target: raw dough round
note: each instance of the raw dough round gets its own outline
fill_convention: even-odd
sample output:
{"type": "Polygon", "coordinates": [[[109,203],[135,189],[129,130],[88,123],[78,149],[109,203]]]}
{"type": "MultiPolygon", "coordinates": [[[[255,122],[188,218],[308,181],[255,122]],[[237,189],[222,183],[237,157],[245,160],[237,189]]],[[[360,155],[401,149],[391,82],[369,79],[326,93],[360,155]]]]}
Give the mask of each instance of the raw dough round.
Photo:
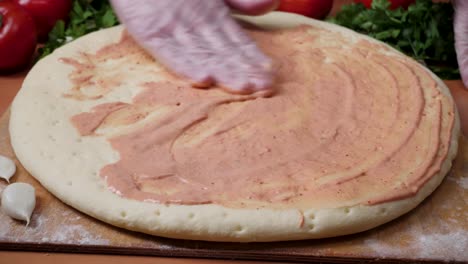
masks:
{"type": "MultiPolygon", "coordinates": [[[[63,60],[62,58],[75,58],[95,53],[107,45],[120,41],[123,30],[120,26],[90,34],[62,47],[46,58],[38,62],[28,75],[11,108],[10,130],[12,145],[17,156],[25,168],[48,190],[65,203],[83,212],[108,223],[128,229],[165,237],[217,241],[273,241],[331,237],[364,231],[390,221],[414,208],[438,186],[450,168],[456,153],[459,130],[459,122],[453,101],[447,88],[437,77],[422,67],[428,79],[435,80],[441,94],[429,100],[440,101],[443,108],[441,115],[443,133],[448,137],[447,144],[438,150],[441,156],[444,148],[446,155],[438,171],[414,195],[372,204],[345,202],[338,206],[329,207],[317,205],[308,207],[280,206],[238,207],[219,204],[203,204],[189,205],[169,203],[165,204],[124,198],[107,188],[106,183],[99,173],[104,166],[118,161],[120,157],[102,134],[121,134],[127,132],[110,128],[100,130],[95,136],[81,136],[72,124],[70,118],[84,112],[89,112],[96,105],[113,102],[129,103],[141,90],[136,88],[142,81],[151,82],[164,81],[169,75],[155,63],[149,67],[128,63],[114,63],[126,59],[125,54],[103,61],[99,66],[99,74],[104,78],[120,82],[107,84],[118,87],[97,97],[92,87],[88,90],[89,94],[77,94],[82,97],[70,98],[70,94],[77,91],[69,76],[89,81],[85,76],[69,75],[80,66],[63,60]]],[[[345,38],[351,46],[362,40],[372,44],[371,48],[381,49],[388,59],[397,58],[409,61],[405,56],[381,43],[341,27],[295,15],[277,12],[253,18],[240,17],[262,28],[269,29],[290,28],[305,24],[324,31],[318,36],[332,45],[337,37],[345,38]]],[[[107,85],[93,80],[86,85],[107,85]]]]}

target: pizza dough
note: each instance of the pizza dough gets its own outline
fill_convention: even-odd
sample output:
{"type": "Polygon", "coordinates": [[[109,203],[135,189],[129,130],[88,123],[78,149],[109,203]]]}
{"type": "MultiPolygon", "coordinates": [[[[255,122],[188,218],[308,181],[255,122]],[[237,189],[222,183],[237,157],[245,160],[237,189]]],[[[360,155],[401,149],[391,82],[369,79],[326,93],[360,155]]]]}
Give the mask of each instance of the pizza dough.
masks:
{"type": "Polygon", "coordinates": [[[166,237],[218,241],[272,241],[330,237],[364,231],[394,219],[415,207],[438,186],[449,169],[456,153],[459,125],[456,109],[446,86],[435,76],[417,63],[383,44],[338,26],[279,12],[260,17],[243,19],[265,29],[296,28],[277,31],[250,31],[262,49],[274,59],[278,72],[276,94],[269,98],[226,94],[218,89],[200,90],[189,88],[187,82],[171,75],[155,62],[117,27],[90,34],[63,47],[41,61],[31,70],[12,106],[10,125],[11,140],[16,154],[23,165],[41,184],[65,203],[100,220],[128,229],[166,237]]]}

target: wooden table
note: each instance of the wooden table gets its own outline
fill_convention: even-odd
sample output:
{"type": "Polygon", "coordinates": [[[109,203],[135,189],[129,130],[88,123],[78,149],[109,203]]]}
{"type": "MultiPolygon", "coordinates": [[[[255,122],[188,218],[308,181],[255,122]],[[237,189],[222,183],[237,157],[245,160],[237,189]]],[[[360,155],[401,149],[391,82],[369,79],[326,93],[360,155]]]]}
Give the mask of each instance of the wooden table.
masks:
{"type": "MultiPolygon", "coordinates": [[[[257,263],[259,262],[247,261],[195,259],[171,258],[128,256],[96,255],[90,254],[67,254],[55,253],[33,252],[12,252],[4,251],[0,253],[0,263],[14,263],[16,264],[27,263],[94,263],[113,262],[114,264],[135,263],[157,263],[161,262],[166,263],[198,263],[202,264],[215,263],[257,263]]],[[[23,79],[27,72],[23,72],[13,75],[0,77],[0,116],[7,109],[21,85],[23,79]]],[[[454,97],[457,102],[462,119],[462,124],[465,135],[468,135],[468,90],[464,89],[463,84],[459,81],[449,81],[448,84],[454,97]]],[[[336,1],[338,5],[344,2],[350,2],[347,0],[342,1],[336,1]]]]}

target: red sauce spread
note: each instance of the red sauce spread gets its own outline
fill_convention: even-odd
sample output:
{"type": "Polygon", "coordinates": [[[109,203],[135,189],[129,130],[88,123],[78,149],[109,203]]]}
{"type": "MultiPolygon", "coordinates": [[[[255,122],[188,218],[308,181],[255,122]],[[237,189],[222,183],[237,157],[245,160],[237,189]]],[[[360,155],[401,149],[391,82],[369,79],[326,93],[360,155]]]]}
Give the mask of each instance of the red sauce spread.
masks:
{"type": "MultiPolygon", "coordinates": [[[[273,58],[277,67],[276,93],[269,98],[229,94],[218,89],[202,90],[191,88],[190,84],[163,71],[164,81],[146,81],[146,74],[136,73],[125,78],[141,78],[135,94],[130,103],[115,102],[97,105],[90,111],[75,115],[70,119],[82,136],[104,135],[114,150],[120,154],[120,160],[101,169],[100,173],[111,190],[126,198],[161,203],[186,204],[217,204],[231,207],[256,208],[265,206],[276,208],[324,208],[362,204],[374,204],[411,197],[438,171],[447,154],[454,121],[454,110],[451,100],[439,92],[438,83],[414,61],[389,51],[387,47],[365,40],[351,41],[338,33],[314,27],[300,27],[295,29],[269,32],[253,31],[249,32],[266,54],[273,58]],[[98,133],[101,127],[113,127],[126,132],[110,135],[98,133]]],[[[69,94],[76,100],[95,100],[110,93],[117,82],[126,81],[119,73],[122,66],[143,65],[149,69],[162,68],[128,37],[124,37],[121,42],[107,46],[95,54],[86,54],[77,59],[63,59],[64,63],[71,64],[76,69],[69,75],[74,85],[69,94]],[[109,79],[112,73],[101,74],[100,65],[115,59],[115,79],[109,79]],[[84,80],[77,75],[87,76],[84,80]]]]}

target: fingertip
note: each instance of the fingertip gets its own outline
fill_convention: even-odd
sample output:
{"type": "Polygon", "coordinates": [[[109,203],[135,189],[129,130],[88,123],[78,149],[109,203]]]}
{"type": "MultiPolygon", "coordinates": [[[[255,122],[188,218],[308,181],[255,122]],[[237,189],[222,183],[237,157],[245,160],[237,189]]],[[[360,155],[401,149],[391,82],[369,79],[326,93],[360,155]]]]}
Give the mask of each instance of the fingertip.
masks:
{"type": "Polygon", "coordinates": [[[249,94],[258,95],[262,97],[268,97],[274,93],[273,86],[273,80],[270,78],[264,78],[254,77],[256,78],[244,79],[240,78],[236,80],[217,80],[217,85],[224,90],[232,94],[249,95],[249,94]]]}
{"type": "Polygon", "coordinates": [[[216,79],[216,85],[220,88],[229,93],[234,94],[244,95],[253,93],[252,86],[248,81],[239,77],[230,78],[226,78],[226,76],[222,76],[222,77],[218,75],[216,79]]]}
{"type": "Polygon", "coordinates": [[[213,79],[210,75],[206,73],[200,72],[195,73],[191,72],[192,73],[186,74],[186,78],[188,78],[190,83],[191,83],[191,86],[195,88],[205,89],[211,87],[213,84],[213,79]]]}
{"type": "Polygon", "coordinates": [[[224,83],[219,86],[223,87],[226,90],[234,94],[240,94],[242,95],[251,94],[253,91],[251,84],[248,82],[235,82],[231,83],[224,83]]]}
{"type": "Polygon", "coordinates": [[[276,9],[279,5],[279,0],[226,0],[227,4],[232,8],[244,14],[249,15],[261,15],[267,13],[276,9]]]}
{"type": "Polygon", "coordinates": [[[273,85],[274,75],[273,67],[269,64],[265,65],[243,63],[238,61],[237,63],[223,65],[213,74],[215,83],[228,92],[236,94],[252,94],[257,92],[270,90],[273,85]]]}
{"type": "Polygon", "coordinates": [[[272,79],[268,78],[259,78],[251,80],[252,86],[251,84],[251,89],[254,91],[261,91],[268,90],[273,86],[273,82],[272,79]]]}

